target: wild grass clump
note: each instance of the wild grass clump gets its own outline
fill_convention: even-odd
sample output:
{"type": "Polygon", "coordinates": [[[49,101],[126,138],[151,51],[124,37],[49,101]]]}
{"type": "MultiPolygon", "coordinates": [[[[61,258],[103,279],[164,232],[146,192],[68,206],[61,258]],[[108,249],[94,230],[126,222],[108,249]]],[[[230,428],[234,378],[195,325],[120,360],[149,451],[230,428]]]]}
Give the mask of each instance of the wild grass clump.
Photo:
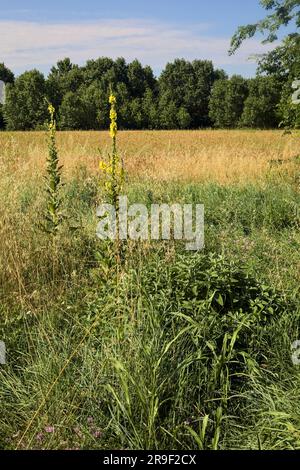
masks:
{"type": "Polygon", "coordinates": [[[263,446],[271,441],[263,411],[254,410],[254,396],[261,394],[262,410],[266,410],[267,394],[274,396],[274,374],[281,374],[277,387],[292,386],[293,366],[286,367],[290,345],[288,340],[294,324],[296,308],[292,301],[283,300],[282,294],[267,286],[263,287],[240,267],[220,257],[209,254],[167,256],[163,249],[148,252],[148,259],[141,262],[141,254],[136,251],[119,280],[113,276],[101,285],[93,277],[85,284],[71,285],[68,294],[55,300],[50,311],[45,307],[38,316],[28,315],[20,319],[18,335],[8,344],[15,360],[2,373],[0,395],[2,404],[1,422],[5,437],[3,445],[8,448],[87,448],[158,449],[224,449],[234,447],[258,446],[256,420],[264,423],[259,432],[266,435],[263,446]],[[247,428],[250,437],[240,443],[239,437],[247,428]],[[274,355],[273,346],[280,347],[280,354],[274,355]],[[282,330],[288,332],[284,338],[277,338],[282,330]],[[14,415],[16,402],[22,411],[14,415]],[[55,429],[50,434],[46,431],[48,427],[55,429]],[[17,344],[22,355],[14,350],[17,344]]]}
{"type": "Polygon", "coordinates": [[[227,447],[224,440],[231,427],[243,423],[243,417],[239,412],[245,391],[251,387],[251,376],[257,372],[265,359],[260,343],[261,331],[279,321],[292,307],[270,288],[263,287],[239,268],[221,258],[210,255],[182,256],[158,267],[156,257],[133,281],[133,285],[141,286],[143,294],[136,315],[136,334],[128,339],[122,354],[118,351],[114,360],[119,392],[114,385],[109,387],[114,400],[110,407],[116,432],[121,440],[121,446],[130,444],[130,448],[188,448],[189,446],[210,449],[227,447]],[[136,349],[132,352],[133,343],[136,349]]]}

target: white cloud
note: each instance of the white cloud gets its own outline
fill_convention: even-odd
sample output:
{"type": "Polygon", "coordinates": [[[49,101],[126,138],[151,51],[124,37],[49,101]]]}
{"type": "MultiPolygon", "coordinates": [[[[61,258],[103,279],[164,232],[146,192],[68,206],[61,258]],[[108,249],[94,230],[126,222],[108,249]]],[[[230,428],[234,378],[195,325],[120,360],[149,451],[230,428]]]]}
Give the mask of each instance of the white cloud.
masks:
{"type": "Polygon", "coordinates": [[[117,57],[123,56],[128,60],[139,59],[142,63],[151,65],[156,70],[161,68],[169,61],[182,56],[187,59],[211,59],[218,66],[234,66],[247,64],[250,55],[266,52],[271,46],[262,46],[260,41],[254,39],[246,42],[234,56],[229,57],[227,53],[229,46],[230,38],[215,37],[208,34],[210,24],[193,25],[190,30],[170,24],[158,22],[141,20],[117,20],[113,19],[90,22],[58,23],[44,23],[17,21],[0,21],[0,58],[9,68],[21,70],[29,69],[34,66],[47,67],[68,55],[74,63],[83,63],[88,59],[102,56],[117,57]]]}

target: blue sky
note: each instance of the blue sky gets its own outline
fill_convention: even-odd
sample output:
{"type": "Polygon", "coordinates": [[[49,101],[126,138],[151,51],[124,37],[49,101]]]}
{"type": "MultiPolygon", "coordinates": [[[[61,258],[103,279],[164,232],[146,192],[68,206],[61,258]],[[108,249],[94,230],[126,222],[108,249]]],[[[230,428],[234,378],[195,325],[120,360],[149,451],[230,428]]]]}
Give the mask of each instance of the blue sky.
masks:
{"type": "Polygon", "coordinates": [[[211,59],[217,67],[223,67],[229,74],[240,73],[246,76],[252,76],[255,72],[255,62],[249,56],[269,50],[270,46],[262,46],[258,37],[245,43],[235,56],[229,57],[227,53],[231,36],[239,25],[255,21],[265,16],[265,10],[260,7],[258,0],[151,0],[147,2],[143,0],[99,0],[50,0],[46,3],[39,0],[20,1],[16,0],[0,1],[0,62],[4,61],[16,74],[35,67],[47,74],[54,63],[68,55],[74,63],[84,64],[87,59],[103,56],[117,57],[124,56],[128,61],[138,58],[142,63],[151,65],[157,75],[166,63],[178,57],[189,59],[211,59]]]}

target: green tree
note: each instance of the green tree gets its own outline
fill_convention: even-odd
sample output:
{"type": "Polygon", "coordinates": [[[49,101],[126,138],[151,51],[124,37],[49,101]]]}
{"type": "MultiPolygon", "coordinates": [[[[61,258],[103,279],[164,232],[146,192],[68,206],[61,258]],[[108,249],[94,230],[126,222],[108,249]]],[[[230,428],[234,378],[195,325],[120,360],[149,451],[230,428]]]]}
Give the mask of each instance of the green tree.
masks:
{"type": "Polygon", "coordinates": [[[193,87],[190,87],[187,97],[187,102],[185,106],[191,117],[191,127],[195,128],[211,126],[211,122],[209,116],[209,99],[214,82],[219,79],[227,78],[226,73],[222,70],[216,69],[215,70],[211,61],[195,60],[192,63],[195,76],[193,87]]]}
{"type": "Polygon", "coordinates": [[[157,82],[150,67],[143,67],[137,59],[127,65],[123,58],[119,58],[115,61],[108,58],[103,57],[96,60],[89,60],[83,68],[84,81],[85,85],[97,86],[98,90],[97,99],[97,120],[99,128],[105,128],[109,125],[108,116],[107,98],[111,86],[114,90],[118,103],[118,124],[120,129],[128,128],[139,129],[148,127],[150,116],[153,120],[155,104],[157,98],[158,90],[157,82]],[[151,97],[154,101],[150,104],[151,97]]]}
{"type": "Polygon", "coordinates": [[[280,91],[277,80],[272,77],[258,77],[248,81],[249,93],[244,105],[244,110],[241,119],[241,125],[247,127],[264,129],[277,127],[279,123],[278,106],[280,99],[280,91]]]}
{"type": "Polygon", "coordinates": [[[0,63],[0,80],[4,82],[5,83],[13,83],[14,81],[14,75],[12,71],[6,67],[4,63],[0,63]]]}
{"type": "Polygon", "coordinates": [[[129,110],[128,117],[130,124],[130,128],[135,129],[142,129],[144,128],[145,118],[143,111],[142,104],[142,99],[140,98],[135,98],[130,101],[129,106],[129,110]]]}
{"type": "Polygon", "coordinates": [[[142,97],[147,89],[151,89],[154,90],[157,85],[156,81],[154,77],[152,69],[148,66],[144,67],[141,64],[138,60],[135,60],[128,65],[127,75],[128,77],[128,84],[131,96],[135,98],[138,97],[142,97]]]}
{"type": "Polygon", "coordinates": [[[73,130],[80,129],[83,125],[85,117],[84,114],[85,110],[83,108],[83,101],[79,93],[74,92],[70,91],[64,95],[59,111],[59,128],[62,130],[73,130]]]}
{"type": "Polygon", "coordinates": [[[283,43],[268,54],[262,57],[259,61],[258,73],[273,76],[278,82],[281,92],[281,99],[279,105],[279,110],[281,125],[290,128],[300,128],[300,107],[292,103],[291,94],[292,96],[292,84],[295,79],[300,79],[300,37],[288,37],[283,43]]]}
{"type": "Polygon", "coordinates": [[[8,84],[6,88],[6,102],[4,106],[4,114],[8,130],[27,130],[34,129],[44,124],[47,117],[46,94],[46,84],[43,74],[36,70],[31,70],[33,71],[26,72],[16,78],[13,84],[8,84]]]}
{"type": "Polygon", "coordinates": [[[210,97],[209,108],[209,115],[215,127],[222,128],[234,128],[239,126],[241,116],[242,116],[245,101],[248,95],[248,88],[247,81],[243,77],[235,75],[230,80],[224,79],[218,80],[214,83],[210,97]]]}
{"type": "Polygon", "coordinates": [[[95,129],[98,127],[97,122],[97,99],[94,86],[92,85],[87,88],[83,87],[75,92],[70,91],[64,95],[60,108],[59,119],[59,128],[62,130],[76,130],[80,129],[85,130],[95,129]]]}
{"type": "Polygon", "coordinates": [[[120,128],[123,127],[124,121],[124,116],[128,111],[127,106],[129,102],[128,81],[127,73],[128,67],[124,59],[123,58],[119,58],[115,61],[107,57],[101,57],[95,60],[88,60],[86,64],[82,69],[84,80],[84,85],[92,90],[93,90],[93,97],[96,108],[96,122],[95,124],[97,128],[106,129],[109,125],[109,110],[108,99],[111,86],[116,94],[118,101],[118,115],[120,128]]]}
{"type": "Polygon", "coordinates": [[[188,129],[191,123],[191,117],[189,113],[184,107],[180,107],[177,113],[177,119],[178,127],[181,129],[188,129]]]}
{"type": "Polygon", "coordinates": [[[214,82],[217,78],[224,77],[224,73],[214,70],[212,62],[196,60],[192,62],[187,61],[183,59],[177,59],[172,63],[168,63],[166,67],[159,78],[159,90],[160,94],[159,105],[159,113],[161,117],[161,127],[174,128],[179,127],[178,118],[178,113],[181,108],[185,110],[185,116],[190,116],[190,126],[194,128],[208,126],[210,123],[208,106],[211,89],[214,82]],[[176,112],[173,111],[176,107],[176,112]],[[170,112],[169,116],[166,115],[170,112]]]}
{"type": "Polygon", "coordinates": [[[56,109],[58,109],[62,102],[64,97],[67,93],[71,92],[75,93],[80,87],[84,82],[84,74],[82,69],[77,65],[72,64],[69,58],[66,58],[62,60],[57,62],[56,66],[52,67],[50,73],[47,78],[47,92],[49,99],[56,109]]]}
{"type": "Polygon", "coordinates": [[[100,83],[104,76],[108,73],[110,69],[112,69],[114,65],[114,61],[110,58],[102,57],[95,60],[88,60],[83,68],[82,68],[84,76],[84,82],[88,85],[96,82],[100,83]]]}
{"type": "MultiPolygon", "coordinates": [[[[290,22],[294,21],[298,29],[300,26],[300,0],[260,0],[260,5],[271,13],[265,17],[265,18],[253,24],[247,24],[249,25],[239,27],[232,39],[231,44],[230,54],[233,54],[240,46],[245,39],[253,37],[258,32],[263,34],[267,33],[267,36],[264,42],[272,42],[278,39],[277,32],[283,26],[287,26],[290,22]]],[[[298,32],[287,35],[291,37],[299,36],[298,32]]]]}
{"type": "Polygon", "coordinates": [[[175,102],[170,99],[167,93],[166,93],[160,98],[158,111],[159,123],[159,127],[163,129],[174,129],[178,127],[177,120],[177,115],[178,109],[175,102]]]}
{"type": "MultiPolygon", "coordinates": [[[[278,47],[258,60],[259,67],[258,74],[266,74],[276,78],[278,89],[280,89],[281,97],[278,109],[278,114],[280,118],[281,124],[290,127],[299,127],[299,122],[300,114],[299,107],[293,105],[291,100],[292,90],[291,86],[293,81],[299,77],[300,39],[300,35],[298,30],[287,35],[282,45],[278,47]]],[[[258,32],[263,34],[267,34],[266,38],[263,42],[272,42],[277,39],[278,30],[282,27],[294,23],[297,30],[300,26],[300,0],[260,0],[261,5],[270,12],[265,18],[254,24],[239,27],[232,39],[230,53],[232,55],[245,39],[253,37],[258,32]]]]}
{"type": "Polygon", "coordinates": [[[155,129],[159,127],[158,105],[158,101],[157,90],[154,86],[154,90],[149,88],[146,89],[143,97],[142,104],[144,120],[144,129],[155,129]]]}

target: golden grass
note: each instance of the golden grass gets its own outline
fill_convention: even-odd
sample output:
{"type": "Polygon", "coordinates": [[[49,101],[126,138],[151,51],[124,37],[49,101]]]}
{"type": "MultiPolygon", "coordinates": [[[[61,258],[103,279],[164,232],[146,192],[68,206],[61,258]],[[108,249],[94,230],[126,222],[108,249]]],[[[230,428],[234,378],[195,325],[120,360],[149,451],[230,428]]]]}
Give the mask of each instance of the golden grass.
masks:
{"type": "MultiPolygon", "coordinates": [[[[283,135],[282,131],[212,130],[203,131],[124,131],[118,133],[118,146],[125,163],[126,171],[131,179],[149,179],[161,181],[213,181],[221,184],[244,183],[264,181],[271,172],[293,173],[295,169],[295,158],[299,153],[299,135],[283,135]]],[[[44,173],[47,151],[46,134],[42,132],[0,132],[0,175],[14,174],[16,183],[26,177],[39,177],[44,173]]],[[[110,138],[108,132],[88,131],[90,132],[79,132],[57,132],[57,141],[61,162],[64,166],[64,175],[71,175],[81,166],[85,166],[90,174],[98,173],[99,158],[110,151],[110,138]]]]}

